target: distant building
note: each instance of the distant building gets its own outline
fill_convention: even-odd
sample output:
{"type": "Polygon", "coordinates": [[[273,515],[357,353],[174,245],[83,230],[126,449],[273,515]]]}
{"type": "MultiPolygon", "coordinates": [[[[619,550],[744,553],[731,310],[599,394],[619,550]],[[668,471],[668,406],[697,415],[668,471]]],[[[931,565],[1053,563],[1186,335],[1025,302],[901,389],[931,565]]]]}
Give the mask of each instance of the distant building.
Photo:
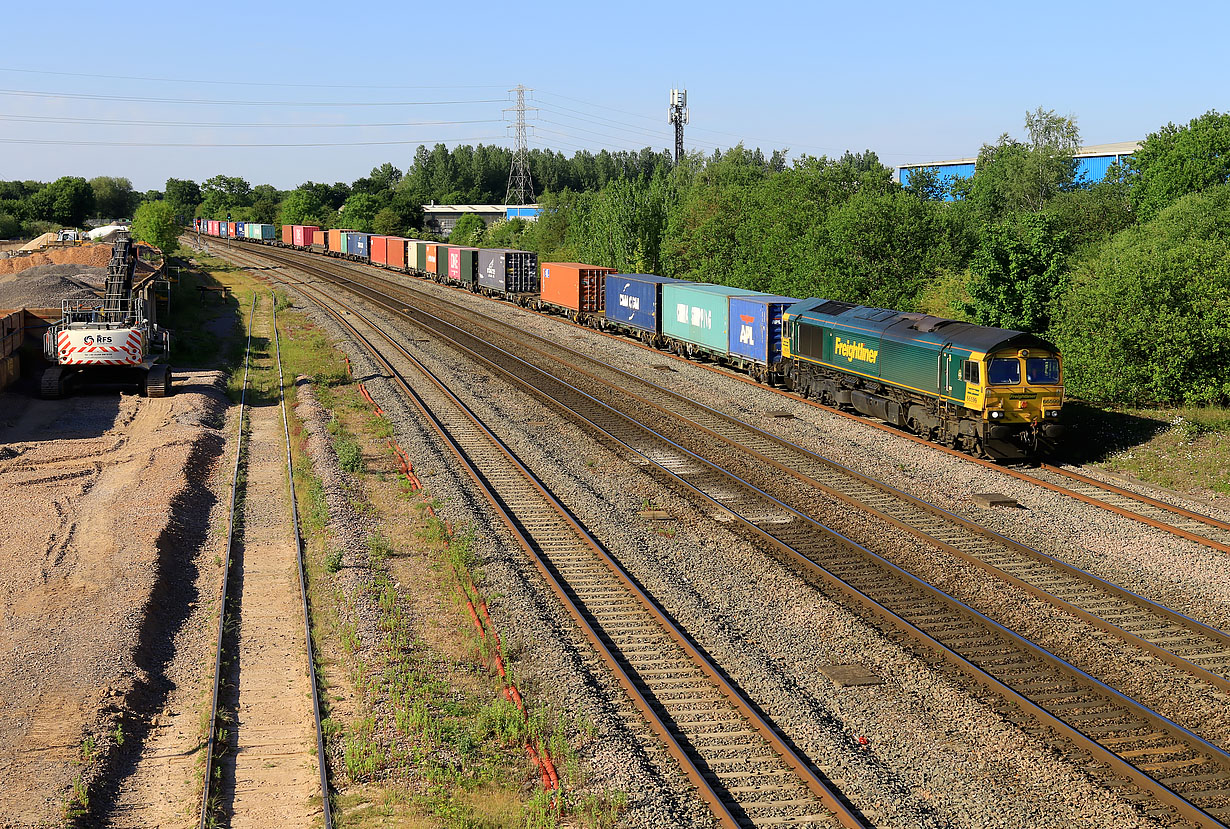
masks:
{"type": "MultiPolygon", "coordinates": [[[[1121,142],[1082,147],[1075,156],[1077,163],[1077,178],[1091,183],[1101,181],[1112,164],[1121,162],[1140,148],[1140,142],[1121,142]]],[[[912,164],[897,167],[897,180],[904,186],[909,185],[911,176],[916,170],[933,169],[939,173],[940,182],[947,187],[956,177],[969,177],[974,174],[977,157],[912,164]]]]}
{"type": "Polygon", "coordinates": [[[445,236],[451,233],[460,217],[466,215],[476,215],[488,226],[498,221],[519,217],[529,220],[535,220],[541,210],[537,204],[512,206],[500,205],[468,205],[464,204],[444,205],[431,204],[423,206],[425,229],[439,235],[445,236]]]}

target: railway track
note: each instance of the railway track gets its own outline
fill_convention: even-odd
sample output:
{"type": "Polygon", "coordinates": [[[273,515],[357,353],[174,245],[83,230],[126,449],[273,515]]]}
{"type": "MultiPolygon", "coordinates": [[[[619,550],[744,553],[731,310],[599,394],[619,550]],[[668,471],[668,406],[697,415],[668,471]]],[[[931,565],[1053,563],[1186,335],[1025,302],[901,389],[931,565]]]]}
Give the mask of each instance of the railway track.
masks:
{"type": "Polygon", "coordinates": [[[403,298],[381,297],[354,281],[351,269],[292,259],[295,265],[328,278],[350,281],[346,287],[436,332],[530,391],[550,401],[641,458],[762,538],[800,566],[888,624],[949,661],[1038,720],[1055,729],[1141,789],[1137,799],[1155,799],[1173,810],[1173,817],[1198,825],[1218,826],[1230,815],[1230,760],[1221,749],[1092,678],[878,556],[829,531],[813,519],[727,471],[520,358],[407,304],[403,298]]]}
{"type": "Polygon", "coordinates": [[[254,296],[249,320],[230,499],[227,543],[205,752],[199,820],[202,829],[224,820],[230,825],[261,824],[275,817],[307,822],[319,812],[326,829],[333,827],[318,689],[312,645],[303,548],[295,494],[275,306],[270,312],[269,326],[277,369],[277,400],[281,422],[279,431],[273,411],[255,411],[250,401],[250,374],[253,367],[253,333],[259,297],[254,296]],[[290,513],[297,572],[297,596],[287,595],[294,588],[284,579],[283,563],[276,555],[285,547],[285,516],[251,511],[253,502],[284,503],[277,465],[281,464],[290,484],[290,513]],[[315,750],[310,757],[303,753],[298,712],[304,680],[310,683],[315,750]],[[287,664],[283,654],[296,648],[295,620],[283,611],[298,606],[308,670],[287,664]],[[320,782],[314,786],[304,768],[315,765],[320,782]],[[272,453],[253,465],[253,451],[272,453]],[[278,430],[285,459],[277,459],[278,430]],[[309,804],[313,794],[321,799],[319,808],[309,804]],[[236,697],[234,710],[224,697],[236,697]],[[236,541],[241,538],[242,552],[237,554],[236,541]],[[242,567],[232,567],[239,557],[242,567]]]}
{"type": "Polygon", "coordinates": [[[773,826],[864,827],[868,825],[759,710],[691,640],[603,547],[491,431],[393,336],[362,312],[301,282],[289,283],[316,301],[364,347],[433,427],[528,555],[592,646],[724,827],[773,826]]]}

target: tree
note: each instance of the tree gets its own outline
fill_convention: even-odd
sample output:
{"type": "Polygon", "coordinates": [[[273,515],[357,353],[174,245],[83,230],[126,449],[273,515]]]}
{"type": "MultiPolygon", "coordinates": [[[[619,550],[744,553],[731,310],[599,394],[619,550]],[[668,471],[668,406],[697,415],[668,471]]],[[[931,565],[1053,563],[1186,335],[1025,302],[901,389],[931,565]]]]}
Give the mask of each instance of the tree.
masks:
{"type": "Polygon", "coordinates": [[[112,220],[131,217],[139,197],[133,191],[130,179],[105,176],[92,178],[89,183],[94,193],[95,205],[94,211],[100,218],[112,220]]]}
{"type": "Polygon", "coordinates": [[[66,226],[80,226],[94,209],[94,192],[90,185],[84,178],[66,176],[46,185],[29,199],[31,217],[66,226]]]}
{"type": "Polygon", "coordinates": [[[1061,116],[1040,107],[1035,111],[1026,113],[1025,120],[1028,143],[1022,143],[1004,133],[995,145],[984,145],[979,153],[975,174],[968,184],[968,197],[983,221],[997,222],[1008,213],[1016,211],[1039,212],[1050,199],[1077,186],[1075,153],[1079,151],[1080,141],[1079,131],[1074,116],[1061,116]]]}
{"type": "Polygon", "coordinates": [[[371,194],[356,192],[347,199],[341,210],[340,222],[347,228],[360,231],[371,231],[374,218],[377,212],[381,209],[382,205],[379,199],[371,194]]]}
{"type": "Polygon", "coordinates": [[[133,219],[132,230],[134,238],[156,246],[166,254],[170,254],[176,247],[181,228],[173,207],[166,201],[147,202],[139,206],[133,219]]]}
{"type": "Polygon", "coordinates": [[[374,233],[385,235],[400,236],[404,234],[407,228],[402,222],[397,212],[388,207],[379,210],[375,215],[372,222],[372,229],[374,233]]]}
{"type": "Polygon", "coordinates": [[[459,218],[448,238],[449,243],[458,245],[471,246],[477,245],[485,228],[485,224],[481,218],[472,214],[466,214],[459,218]]]}
{"type": "Polygon", "coordinates": [[[202,196],[200,188],[193,180],[180,180],[170,177],[165,184],[165,199],[170,204],[179,220],[186,225],[188,219],[195,215],[197,207],[202,203],[202,196]]]}
{"type": "Polygon", "coordinates": [[[984,229],[983,238],[969,265],[972,276],[968,289],[973,302],[969,311],[979,324],[1043,334],[1049,328],[1051,306],[1063,290],[1067,256],[1070,251],[1068,231],[1059,227],[1055,215],[1044,213],[1019,213],[984,229]]]}
{"type": "Polygon", "coordinates": [[[250,185],[244,178],[216,175],[205,181],[201,186],[202,199],[201,210],[203,215],[210,218],[223,219],[236,208],[252,206],[252,190],[250,185]]]}
{"type": "Polygon", "coordinates": [[[331,223],[327,220],[334,211],[323,202],[318,191],[309,182],[287,195],[280,205],[280,220],[282,224],[291,224],[325,226],[331,223]]]}
{"type": "Polygon", "coordinates": [[[1122,231],[1079,271],[1059,306],[1057,338],[1065,356],[1066,385],[1077,395],[1096,402],[1123,405],[1224,403],[1230,400],[1230,298],[1230,183],[1180,198],[1150,222],[1122,231]]]}
{"type": "Polygon", "coordinates": [[[1148,221],[1184,195],[1205,190],[1230,181],[1230,113],[1222,114],[1211,110],[1182,128],[1170,123],[1148,137],[1128,161],[1132,203],[1142,221],[1148,221]]]}

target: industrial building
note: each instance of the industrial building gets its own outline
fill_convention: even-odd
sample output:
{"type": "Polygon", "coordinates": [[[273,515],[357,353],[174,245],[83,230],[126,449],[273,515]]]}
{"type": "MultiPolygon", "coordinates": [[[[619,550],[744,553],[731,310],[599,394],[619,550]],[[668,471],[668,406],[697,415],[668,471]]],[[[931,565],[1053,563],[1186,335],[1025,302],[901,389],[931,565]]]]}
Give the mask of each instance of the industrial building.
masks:
{"type": "Polygon", "coordinates": [[[488,226],[498,221],[519,217],[531,221],[537,218],[540,209],[538,204],[520,205],[463,204],[439,205],[433,204],[423,205],[424,223],[425,229],[439,235],[447,235],[452,232],[458,220],[464,215],[476,215],[488,226]]]}
{"type": "MultiPolygon", "coordinates": [[[[1075,156],[1077,163],[1077,180],[1089,183],[1101,181],[1112,164],[1120,163],[1139,149],[1141,142],[1120,142],[1082,147],[1075,156]]],[[[909,185],[912,172],[923,169],[933,169],[939,171],[941,184],[947,187],[958,177],[969,177],[974,175],[977,157],[904,165],[897,167],[897,180],[903,185],[909,185]]]]}

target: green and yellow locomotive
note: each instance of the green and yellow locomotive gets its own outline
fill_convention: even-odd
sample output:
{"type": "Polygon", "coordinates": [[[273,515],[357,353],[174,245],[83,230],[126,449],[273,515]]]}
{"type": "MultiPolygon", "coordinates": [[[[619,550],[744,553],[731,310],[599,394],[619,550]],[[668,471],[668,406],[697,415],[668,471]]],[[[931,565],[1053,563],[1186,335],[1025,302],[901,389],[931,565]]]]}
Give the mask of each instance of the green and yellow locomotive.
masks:
{"type": "Polygon", "coordinates": [[[831,405],[843,405],[953,447],[1003,460],[1026,460],[1054,447],[1063,432],[1058,419],[1063,399],[1061,359],[1055,346],[1032,334],[982,326],[921,314],[866,307],[839,301],[814,298],[798,302],[784,312],[783,363],[785,381],[792,389],[831,405]]]}

